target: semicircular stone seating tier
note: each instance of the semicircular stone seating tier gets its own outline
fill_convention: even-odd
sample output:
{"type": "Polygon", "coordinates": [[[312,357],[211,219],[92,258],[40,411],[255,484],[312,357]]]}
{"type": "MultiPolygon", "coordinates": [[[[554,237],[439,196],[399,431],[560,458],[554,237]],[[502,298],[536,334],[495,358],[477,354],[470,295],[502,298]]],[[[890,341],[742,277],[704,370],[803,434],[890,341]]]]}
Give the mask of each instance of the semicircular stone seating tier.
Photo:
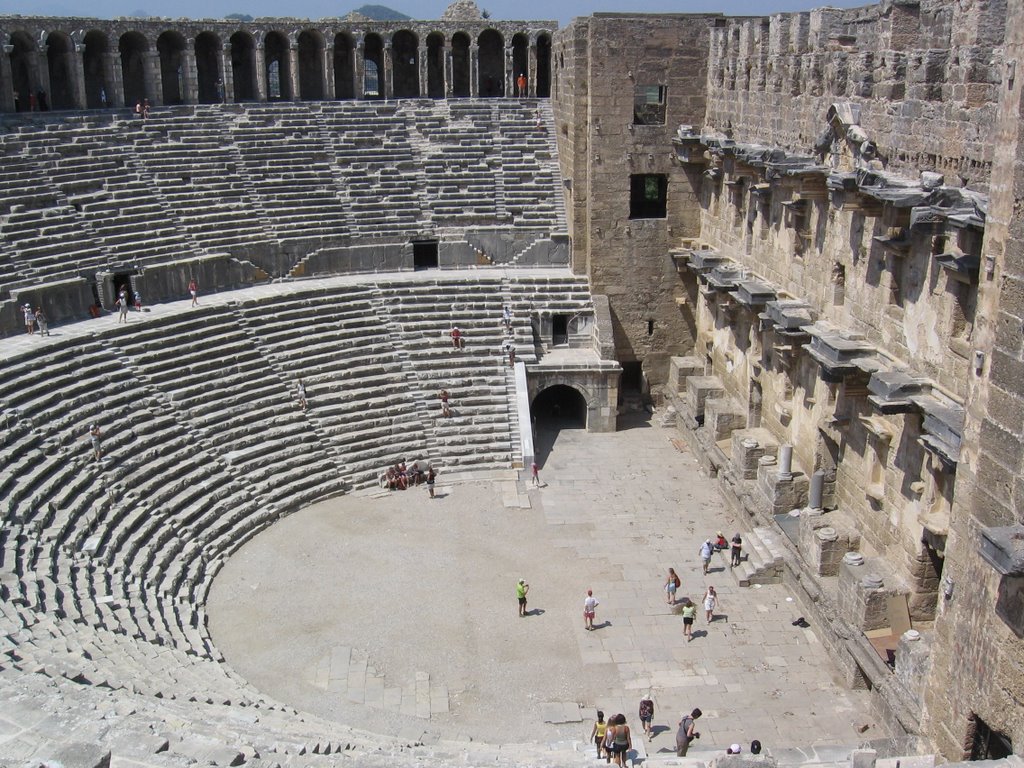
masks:
{"type": "Polygon", "coordinates": [[[213,579],[231,553],[276,520],[316,500],[375,485],[382,469],[395,461],[426,459],[446,474],[456,470],[508,468],[521,460],[514,436],[514,379],[502,355],[502,306],[512,306],[518,355],[528,363],[537,360],[531,318],[544,311],[593,311],[587,283],[564,270],[478,271],[384,276],[365,282],[341,279],[283,284],[210,297],[197,309],[182,304],[124,326],[108,318],[65,327],[61,336],[40,340],[38,349],[8,355],[0,375],[0,689],[27,714],[46,707],[72,718],[85,709],[111,712],[107,728],[125,728],[124,743],[151,748],[154,722],[173,722],[183,711],[207,724],[208,737],[223,748],[226,734],[242,732],[237,741],[286,752],[333,751],[343,744],[373,753],[400,747],[311,718],[286,724],[286,708],[262,695],[227,667],[207,633],[205,603],[213,579]],[[453,393],[453,416],[442,419],[437,394],[442,387],[453,393]],[[468,340],[464,351],[454,351],[448,332],[457,324],[468,340]],[[97,461],[88,435],[93,424],[102,432],[102,459],[97,461]],[[310,405],[305,413],[296,406],[295,383],[302,378],[310,405]],[[39,697],[57,697],[62,707],[44,706],[39,697]]]}

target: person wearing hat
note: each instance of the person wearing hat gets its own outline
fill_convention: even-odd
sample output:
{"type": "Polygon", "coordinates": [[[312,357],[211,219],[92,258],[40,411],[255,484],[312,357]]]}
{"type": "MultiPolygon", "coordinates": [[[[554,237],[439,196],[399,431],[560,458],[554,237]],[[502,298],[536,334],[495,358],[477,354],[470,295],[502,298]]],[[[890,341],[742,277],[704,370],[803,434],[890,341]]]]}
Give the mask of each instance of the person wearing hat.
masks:
{"type": "Polygon", "coordinates": [[[516,591],[519,607],[519,616],[524,618],[527,614],[527,595],[529,590],[529,586],[523,578],[518,580],[516,587],[516,591]]]}
{"type": "Polygon", "coordinates": [[[26,303],[22,309],[27,332],[30,335],[34,334],[35,318],[35,314],[30,304],[26,303]]]}

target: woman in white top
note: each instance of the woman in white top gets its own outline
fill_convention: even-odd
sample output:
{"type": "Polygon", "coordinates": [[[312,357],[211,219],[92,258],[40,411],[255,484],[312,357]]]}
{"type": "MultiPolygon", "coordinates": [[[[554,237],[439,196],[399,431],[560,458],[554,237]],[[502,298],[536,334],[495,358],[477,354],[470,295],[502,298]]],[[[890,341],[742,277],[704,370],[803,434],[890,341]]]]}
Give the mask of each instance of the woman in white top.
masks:
{"type": "Polygon", "coordinates": [[[703,604],[706,614],[706,621],[709,623],[713,621],[715,608],[719,605],[718,595],[714,587],[709,585],[703,599],[703,604]]]}

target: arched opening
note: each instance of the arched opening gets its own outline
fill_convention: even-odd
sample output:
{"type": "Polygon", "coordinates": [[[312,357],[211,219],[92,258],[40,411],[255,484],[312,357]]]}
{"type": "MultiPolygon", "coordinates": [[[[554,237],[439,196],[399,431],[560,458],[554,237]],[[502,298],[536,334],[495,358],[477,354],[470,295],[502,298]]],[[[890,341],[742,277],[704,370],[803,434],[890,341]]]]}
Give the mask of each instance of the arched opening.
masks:
{"type": "Polygon", "coordinates": [[[526,35],[521,33],[516,33],[512,39],[512,78],[516,86],[510,95],[519,96],[529,96],[528,85],[529,76],[528,65],[528,39],[526,35]],[[528,83],[522,94],[519,93],[518,83],[521,77],[528,83]]]}
{"type": "Polygon", "coordinates": [[[470,67],[470,40],[467,34],[460,32],[452,36],[452,92],[454,97],[470,97],[470,84],[471,80],[470,67]]]}
{"type": "Polygon", "coordinates": [[[37,101],[34,95],[37,87],[35,80],[33,63],[31,57],[34,47],[31,39],[25,32],[17,32],[10,37],[11,51],[9,55],[12,75],[12,85],[16,111],[28,111],[34,107],[38,108],[37,101]]]}
{"type": "Polygon", "coordinates": [[[427,36],[427,97],[435,99],[445,98],[444,65],[444,57],[445,53],[444,36],[436,32],[427,36]]]}
{"type": "Polygon", "coordinates": [[[320,33],[315,31],[305,30],[298,36],[298,58],[299,96],[301,100],[324,100],[324,75],[323,62],[324,40],[320,33]]]}
{"type": "Polygon", "coordinates": [[[335,98],[340,99],[355,99],[354,70],[354,46],[352,38],[347,34],[341,33],[335,36],[334,49],[334,62],[335,98]]]}
{"type": "Polygon", "coordinates": [[[253,101],[256,97],[255,74],[255,47],[253,39],[247,32],[237,32],[230,37],[231,53],[232,79],[235,102],[253,101]]]}
{"type": "Polygon", "coordinates": [[[49,97],[48,101],[50,108],[57,110],[65,110],[75,107],[72,79],[74,47],[67,35],[60,33],[52,33],[46,38],[47,54],[47,62],[49,73],[49,97]]]}
{"type": "Polygon", "coordinates": [[[538,430],[585,429],[587,425],[587,404],[583,395],[576,389],[570,386],[560,384],[546,388],[535,397],[530,411],[538,430]]]}
{"type": "Polygon", "coordinates": [[[87,33],[84,38],[83,65],[87,108],[94,109],[102,109],[112,106],[110,87],[106,80],[105,58],[108,52],[109,43],[106,35],[94,30],[87,33]]]}
{"type": "Polygon", "coordinates": [[[478,39],[479,76],[478,83],[478,92],[480,96],[491,97],[504,95],[504,79],[505,75],[504,60],[504,42],[502,36],[496,30],[488,29],[481,33],[478,39]]]}
{"type": "Polygon", "coordinates": [[[407,30],[402,30],[395,33],[392,39],[393,57],[393,89],[395,98],[415,98],[419,96],[419,76],[418,39],[415,34],[407,30]]]}
{"type": "Polygon", "coordinates": [[[178,32],[165,32],[158,37],[157,48],[159,53],[163,103],[167,105],[185,103],[185,88],[184,55],[186,44],[185,40],[178,32]]]}
{"type": "Polygon", "coordinates": [[[210,32],[202,32],[195,38],[194,47],[197,73],[198,101],[205,104],[222,102],[224,98],[224,87],[220,64],[221,56],[221,42],[218,36],[210,32]]]}
{"type": "Polygon", "coordinates": [[[385,91],[383,57],[383,44],[379,35],[370,33],[364,39],[364,73],[363,94],[366,99],[377,99],[385,97],[385,91]]]}
{"type": "Polygon", "coordinates": [[[142,101],[147,95],[144,62],[144,56],[149,47],[145,38],[139,32],[128,32],[121,36],[119,43],[125,104],[132,105],[142,101]]]}
{"type": "Polygon", "coordinates": [[[264,64],[267,88],[267,101],[291,100],[291,81],[288,58],[289,47],[288,42],[282,34],[277,32],[271,32],[266,35],[264,49],[264,64]]]}
{"type": "Polygon", "coordinates": [[[549,98],[551,86],[551,40],[548,35],[542,34],[537,38],[536,51],[537,58],[536,67],[536,96],[540,98],[549,98]]]}

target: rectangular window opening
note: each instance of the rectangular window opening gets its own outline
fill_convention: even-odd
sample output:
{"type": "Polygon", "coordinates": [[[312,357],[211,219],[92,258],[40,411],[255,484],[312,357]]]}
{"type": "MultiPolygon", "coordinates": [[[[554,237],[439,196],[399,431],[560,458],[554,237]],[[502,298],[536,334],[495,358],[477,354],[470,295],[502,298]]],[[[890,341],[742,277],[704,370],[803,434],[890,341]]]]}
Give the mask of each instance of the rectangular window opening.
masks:
{"type": "Polygon", "coordinates": [[[666,87],[659,85],[636,85],[634,93],[634,125],[664,125],[666,121],[666,87]]]}
{"type": "Polygon", "coordinates": [[[667,207],[667,176],[662,174],[635,174],[630,176],[630,219],[665,218],[667,207]]]}

